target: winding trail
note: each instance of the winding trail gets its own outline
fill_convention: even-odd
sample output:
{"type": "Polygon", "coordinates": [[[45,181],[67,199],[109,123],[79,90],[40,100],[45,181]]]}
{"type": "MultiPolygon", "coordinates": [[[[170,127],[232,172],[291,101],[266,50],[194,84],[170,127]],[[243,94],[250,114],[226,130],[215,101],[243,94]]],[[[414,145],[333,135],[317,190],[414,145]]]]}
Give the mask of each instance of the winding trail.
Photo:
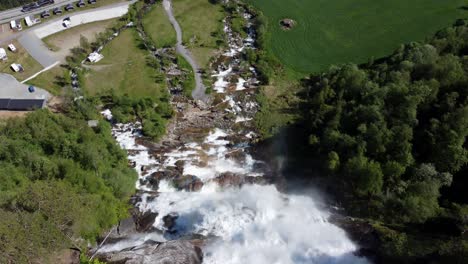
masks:
{"type": "Polygon", "coordinates": [[[206,88],[203,83],[201,75],[199,71],[200,69],[197,63],[193,57],[191,53],[182,43],[182,32],[181,28],[179,24],[175,18],[172,9],[172,5],[170,0],[163,0],[164,9],[168,17],[176,32],[177,40],[176,47],[176,51],[186,59],[192,67],[194,74],[196,86],[192,93],[192,97],[196,100],[202,101],[206,103],[209,99],[209,96],[205,94],[206,88]]]}

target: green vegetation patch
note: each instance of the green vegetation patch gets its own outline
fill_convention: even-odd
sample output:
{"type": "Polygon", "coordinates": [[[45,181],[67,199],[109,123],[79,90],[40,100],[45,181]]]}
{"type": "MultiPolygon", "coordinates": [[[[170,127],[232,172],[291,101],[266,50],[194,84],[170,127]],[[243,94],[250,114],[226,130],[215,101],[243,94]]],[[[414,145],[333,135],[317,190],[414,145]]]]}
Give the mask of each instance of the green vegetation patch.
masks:
{"type": "Polygon", "coordinates": [[[148,66],[147,62],[149,54],[144,48],[134,28],[123,31],[120,35],[106,46],[101,53],[105,58],[98,63],[87,66],[89,70],[85,79],[85,90],[87,94],[93,96],[111,93],[117,95],[130,95],[133,97],[148,97],[159,98],[166,93],[166,88],[164,83],[158,77],[156,71],[148,66]]]}
{"type": "Polygon", "coordinates": [[[353,64],[332,67],[329,71],[319,75],[313,75],[306,82],[307,99],[305,120],[311,131],[309,142],[327,162],[326,169],[331,172],[345,175],[344,179],[351,184],[358,197],[394,193],[392,202],[401,204],[403,209],[390,213],[392,219],[407,222],[421,222],[437,213],[438,203],[439,187],[451,184],[452,176],[468,164],[468,153],[465,142],[468,131],[468,93],[466,88],[468,84],[468,61],[464,55],[468,42],[468,26],[462,24],[437,33],[436,37],[426,44],[414,43],[403,46],[389,57],[375,64],[359,67],[353,64]]]}
{"type": "Polygon", "coordinates": [[[284,65],[297,71],[306,73],[315,72],[326,69],[329,65],[347,62],[361,63],[366,62],[372,57],[379,58],[393,51],[402,43],[422,40],[436,31],[449,25],[457,18],[468,17],[467,11],[461,7],[468,5],[466,0],[448,0],[444,1],[432,0],[386,0],[382,1],[364,0],[259,0],[247,0],[262,12],[266,18],[267,25],[267,48],[279,58],[284,65]],[[296,24],[289,30],[285,30],[281,27],[280,21],[286,18],[293,19],[296,24]]]}
{"type": "Polygon", "coordinates": [[[125,151],[120,148],[112,137],[109,123],[100,119],[97,128],[89,128],[86,118],[100,118],[93,104],[80,103],[79,107],[71,106],[68,116],[53,114],[46,110],[39,110],[28,115],[23,119],[11,119],[0,125],[0,238],[0,263],[31,263],[45,258],[53,252],[72,247],[86,248],[87,241],[94,242],[95,238],[128,214],[128,198],[134,191],[134,183],[137,177],[136,171],[128,166],[125,151]],[[77,109],[84,109],[93,115],[85,117],[77,109]]]}
{"type": "Polygon", "coordinates": [[[152,7],[151,11],[146,14],[142,20],[143,26],[145,31],[151,39],[155,44],[157,48],[168,47],[174,46],[176,43],[176,34],[173,27],[168,18],[161,4],[157,3],[152,7]]]}
{"type": "Polygon", "coordinates": [[[28,81],[27,83],[44,89],[53,94],[58,95],[62,94],[64,86],[70,83],[71,79],[70,78],[69,69],[63,65],[59,65],[61,66],[56,66],[51,69],[40,74],[33,79],[28,81]]]}
{"type": "Polygon", "coordinates": [[[224,44],[223,33],[223,25],[222,21],[225,15],[222,6],[214,3],[216,1],[202,0],[173,0],[173,8],[174,14],[182,29],[184,46],[185,44],[192,52],[198,64],[203,68],[207,67],[211,58],[220,47],[224,44]]]}

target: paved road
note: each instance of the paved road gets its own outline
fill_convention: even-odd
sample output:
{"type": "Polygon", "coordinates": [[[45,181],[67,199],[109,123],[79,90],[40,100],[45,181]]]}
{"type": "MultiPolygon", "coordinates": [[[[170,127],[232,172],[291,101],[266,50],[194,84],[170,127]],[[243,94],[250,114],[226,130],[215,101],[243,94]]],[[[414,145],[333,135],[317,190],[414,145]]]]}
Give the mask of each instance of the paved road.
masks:
{"type": "MultiPolygon", "coordinates": [[[[63,17],[58,17],[34,27],[20,32],[0,40],[0,44],[7,44],[13,39],[17,39],[23,47],[27,50],[30,55],[44,67],[48,67],[54,64],[61,59],[56,56],[56,54],[49,50],[47,46],[43,43],[42,38],[55,33],[66,29],[61,25],[63,17]]],[[[72,26],[76,26],[83,24],[101,20],[105,20],[116,17],[119,17],[126,13],[129,5],[135,2],[135,1],[121,2],[94,9],[90,9],[73,13],[70,17],[72,22],[72,26]]]]}
{"type": "Polygon", "coordinates": [[[25,13],[21,11],[22,7],[7,10],[0,12],[0,24],[8,23],[12,20],[20,19],[23,18],[28,15],[34,14],[38,14],[45,10],[49,10],[58,7],[71,3],[77,2],[77,0],[55,0],[55,4],[45,6],[34,10],[30,12],[25,13]]]}
{"type": "Polygon", "coordinates": [[[27,50],[30,55],[45,68],[56,63],[57,60],[52,52],[48,48],[41,39],[38,38],[34,31],[30,31],[21,36],[18,40],[25,50],[27,50]]]}
{"type": "Polygon", "coordinates": [[[180,26],[175,18],[173,14],[171,2],[170,0],[163,0],[164,8],[168,17],[176,32],[177,38],[176,51],[184,57],[188,61],[192,68],[194,73],[195,78],[196,86],[192,93],[192,97],[196,100],[199,100],[204,102],[208,102],[209,97],[206,93],[206,88],[203,83],[201,75],[199,72],[200,69],[189,50],[182,44],[182,31],[180,26]]]}

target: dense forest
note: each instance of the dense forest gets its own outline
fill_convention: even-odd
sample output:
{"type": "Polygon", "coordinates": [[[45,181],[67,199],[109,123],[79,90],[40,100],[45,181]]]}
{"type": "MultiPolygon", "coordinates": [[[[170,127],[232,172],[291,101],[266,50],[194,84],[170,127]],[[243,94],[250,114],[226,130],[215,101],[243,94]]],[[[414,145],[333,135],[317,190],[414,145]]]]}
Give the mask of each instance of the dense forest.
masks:
{"type": "Polygon", "coordinates": [[[314,157],[323,165],[322,172],[330,176],[340,190],[345,190],[346,206],[352,215],[372,219],[384,243],[380,253],[391,257],[407,259],[435,254],[440,257],[447,257],[453,263],[461,263],[468,259],[468,241],[465,233],[468,227],[468,195],[466,191],[468,154],[466,139],[468,131],[468,26],[466,21],[458,20],[454,26],[439,32],[425,43],[414,43],[403,45],[390,56],[364,65],[347,64],[331,67],[329,71],[311,76],[305,82],[306,112],[304,122],[309,132],[308,140],[314,157]]]}
{"type": "Polygon", "coordinates": [[[0,124],[0,263],[47,263],[46,256],[65,248],[73,247],[85,249],[88,242],[93,243],[96,237],[116,223],[123,217],[127,216],[128,198],[134,191],[134,183],[136,179],[136,171],[128,166],[125,152],[117,146],[111,135],[110,124],[105,121],[100,121],[97,127],[91,128],[86,121],[90,114],[98,118],[95,108],[91,105],[80,103],[65,115],[51,113],[47,110],[39,110],[29,114],[24,118],[11,119],[0,124]]]}
{"type": "Polygon", "coordinates": [[[0,11],[9,9],[22,6],[22,5],[30,3],[35,2],[35,0],[2,0],[0,3],[0,11]]]}

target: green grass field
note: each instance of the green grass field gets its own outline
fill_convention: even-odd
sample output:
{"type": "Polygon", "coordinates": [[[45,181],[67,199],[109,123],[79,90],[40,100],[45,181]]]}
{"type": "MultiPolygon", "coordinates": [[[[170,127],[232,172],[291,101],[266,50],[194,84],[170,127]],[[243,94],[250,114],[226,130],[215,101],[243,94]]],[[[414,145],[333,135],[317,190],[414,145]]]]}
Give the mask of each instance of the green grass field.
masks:
{"type": "Polygon", "coordinates": [[[173,0],[173,6],[174,14],[182,29],[183,33],[183,42],[192,52],[195,58],[201,67],[207,67],[210,59],[220,47],[220,41],[223,42],[222,31],[223,33],[223,25],[222,21],[225,15],[221,5],[212,4],[207,0],[173,0]]]}
{"type": "Polygon", "coordinates": [[[157,48],[168,47],[176,45],[176,34],[161,4],[162,3],[156,3],[152,8],[150,12],[144,16],[143,20],[142,20],[145,31],[151,38],[155,44],[157,48]]]}
{"type": "Polygon", "coordinates": [[[55,95],[60,95],[63,91],[63,84],[65,75],[68,70],[60,65],[58,65],[49,70],[42,73],[33,79],[28,81],[27,84],[33,85],[42,88],[55,95]]]}
{"type": "Polygon", "coordinates": [[[134,29],[129,29],[124,31],[108,45],[103,50],[104,59],[97,63],[89,66],[90,70],[85,77],[85,92],[89,95],[97,95],[106,93],[112,90],[115,94],[120,95],[130,94],[133,97],[142,97],[149,96],[155,98],[159,98],[164,91],[165,87],[165,82],[155,82],[156,74],[156,70],[147,66],[146,59],[148,55],[147,51],[139,47],[140,41],[134,29]]]}
{"type": "Polygon", "coordinates": [[[363,63],[372,57],[377,58],[388,55],[402,43],[422,40],[432,35],[438,30],[450,25],[458,18],[468,18],[468,11],[461,8],[468,5],[468,0],[311,0],[246,0],[262,12],[267,17],[268,27],[267,46],[282,63],[293,70],[304,73],[324,70],[332,64],[348,62],[363,63]],[[296,21],[296,26],[291,30],[284,30],[279,26],[279,21],[285,18],[290,18],[296,21]]]}
{"type": "MultiPolygon", "coordinates": [[[[8,49],[7,52],[8,59],[5,61],[0,61],[0,72],[10,74],[20,81],[24,80],[29,77],[43,69],[43,67],[32,57],[29,54],[16,40],[12,42],[17,49],[17,53],[10,52],[8,49]],[[10,66],[13,63],[18,63],[22,65],[25,70],[22,72],[14,72],[10,66]]],[[[3,48],[7,48],[4,45],[3,48]]]]}

